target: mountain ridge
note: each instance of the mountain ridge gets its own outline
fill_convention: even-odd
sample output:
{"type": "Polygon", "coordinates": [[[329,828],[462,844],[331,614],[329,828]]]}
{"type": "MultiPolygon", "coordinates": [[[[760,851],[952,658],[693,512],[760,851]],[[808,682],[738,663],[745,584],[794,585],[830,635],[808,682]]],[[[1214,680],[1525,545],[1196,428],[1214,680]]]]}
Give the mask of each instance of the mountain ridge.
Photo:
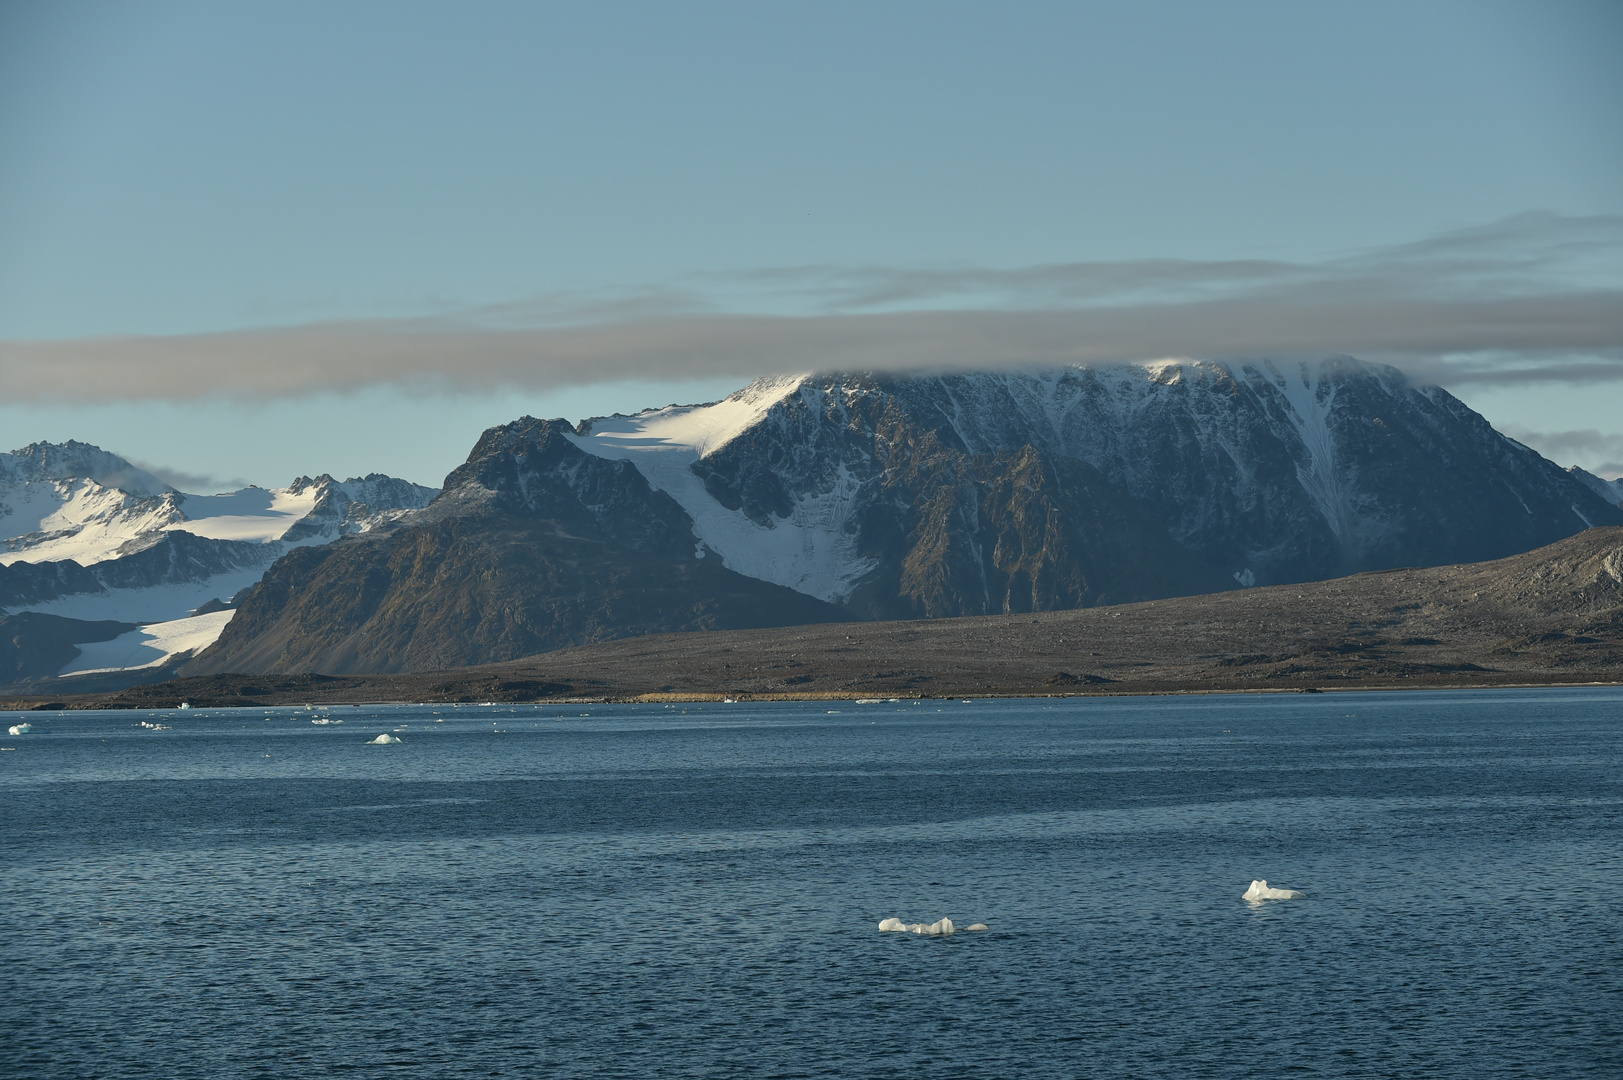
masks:
{"type": "MultiPolygon", "coordinates": [[[[344,541],[324,556],[290,555],[244,598],[239,618],[183,671],[408,671],[515,658],[521,649],[556,648],[658,629],[705,599],[699,592],[680,600],[665,586],[700,587],[693,564],[720,562],[738,604],[757,582],[822,602],[818,619],[933,618],[1062,609],[1323,578],[1396,566],[1478,561],[1529,550],[1596,524],[1623,524],[1623,514],[1578,478],[1503,435],[1441,388],[1413,386],[1398,370],[1338,356],[1312,364],[1191,362],[922,376],[824,374],[759,380],[717,403],[581,421],[523,419],[488,430],[432,503],[362,541],[344,541]],[[377,587],[390,598],[377,609],[351,603],[337,622],[306,597],[358,597],[377,587]],[[659,618],[641,618],[622,587],[594,594],[609,579],[658,595],[659,618]],[[470,607],[470,584],[494,579],[516,599],[505,607],[490,595],[470,607]],[[436,576],[402,571],[399,550],[435,560],[436,576]],[[652,551],[663,562],[659,584],[638,577],[652,551]]],[[[724,604],[708,613],[715,627],[746,616],[724,604]]]]}

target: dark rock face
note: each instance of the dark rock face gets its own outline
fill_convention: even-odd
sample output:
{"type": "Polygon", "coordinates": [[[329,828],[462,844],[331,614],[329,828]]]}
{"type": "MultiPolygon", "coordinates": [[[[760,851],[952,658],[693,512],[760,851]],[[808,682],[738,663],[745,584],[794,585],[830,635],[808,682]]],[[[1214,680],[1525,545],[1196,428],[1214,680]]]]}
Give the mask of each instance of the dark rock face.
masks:
{"type": "Polygon", "coordinates": [[[1076,459],[1045,456],[1033,448],[970,456],[942,445],[932,432],[916,443],[888,441],[876,496],[863,515],[858,551],[876,562],[877,570],[857,586],[846,606],[871,618],[934,617],[1055,610],[1234,588],[1234,581],[1170,539],[1163,522],[1105,479],[1096,469],[1076,459]]]}
{"type": "Polygon", "coordinates": [[[0,617],[0,685],[32,679],[48,678],[79,656],[78,644],[108,641],[136,628],[134,624],[111,621],[84,621],[31,612],[0,617]]]}
{"type": "Polygon", "coordinates": [[[815,380],[775,406],[760,423],[691,466],[717,501],[762,525],[785,517],[797,499],[829,490],[846,475],[860,484],[845,528],[856,535],[855,553],[874,567],[843,601],[845,606],[867,618],[942,617],[1068,608],[1219,590],[1236,584],[1199,554],[1171,539],[1165,521],[1087,462],[1037,448],[1029,431],[1003,445],[965,440],[941,415],[895,391],[925,380],[883,380],[865,375],[815,380]]]}
{"type": "Polygon", "coordinates": [[[245,598],[219,641],[184,668],[184,673],[314,671],[326,673],[419,671],[522,656],[570,645],[657,631],[778,626],[846,618],[839,608],[726,570],[715,557],[701,557],[687,515],[668,496],[653,490],[631,465],[588,456],[563,438],[567,423],[527,418],[485,433],[467,463],[452,473],[436,503],[392,527],[325,546],[297,549],[278,561],[245,598]]]}

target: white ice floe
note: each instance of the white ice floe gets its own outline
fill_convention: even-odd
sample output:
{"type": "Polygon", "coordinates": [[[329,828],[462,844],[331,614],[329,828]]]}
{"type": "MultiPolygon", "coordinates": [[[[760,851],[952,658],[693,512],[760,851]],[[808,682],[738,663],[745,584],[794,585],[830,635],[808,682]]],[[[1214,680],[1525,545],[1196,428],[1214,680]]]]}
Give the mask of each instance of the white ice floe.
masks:
{"type": "Polygon", "coordinates": [[[21,735],[30,733],[33,730],[31,724],[25,723],[10,726],[8,733],[11,735],[21,735]]]}
{"type": "MultiPolygon", "coordinates": [[[[958,929],[949,918],[944,918],[934,923],[928,924],[918,923],[906,924],[895,918],[888,918],[877,924],[880,932],[904,932],[927,936],[944,936],[954,934],[958,929]]],[[[985,923],[976,923],[964,928],[970,931],[984,931],[990,929],[985,923]]]]}
{"type": "Polygon", "coordinates": [[[1258,902],[1264,900],[1277,900],[1303,898],[1305,894],[1300,891],[1270,887],[1265,879],[1252,880],[1249,888],[1243,895],[1242,899],[1253,902],[1258,902]]]}
{"type": "Polygon", "coordinates": [[[402,740],[388,733],[383,733],[368,742],[368,745],[391,745],[400,744],[402,740]]]}

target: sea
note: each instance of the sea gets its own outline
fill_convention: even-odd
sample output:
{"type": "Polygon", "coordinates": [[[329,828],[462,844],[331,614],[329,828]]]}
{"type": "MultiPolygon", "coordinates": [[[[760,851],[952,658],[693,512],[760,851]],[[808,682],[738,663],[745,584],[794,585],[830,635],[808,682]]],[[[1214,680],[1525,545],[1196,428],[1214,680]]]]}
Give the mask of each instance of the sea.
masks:
{"type": "Polygon", "coordinates": [[[73,1078],[396,1077],[1623,1077],[1623,689],[1587,688],[1058,699],[601,705],[349,706],[6,714],[0,724],[33,726],[0,739],[0,1075],[73,1078]],[[952,935],[878,931],[890,917],[912,925],[952,919],[952,935]],[[1255,903],[1241,898],[1255,879],[1302,895],[1255,903]]]}

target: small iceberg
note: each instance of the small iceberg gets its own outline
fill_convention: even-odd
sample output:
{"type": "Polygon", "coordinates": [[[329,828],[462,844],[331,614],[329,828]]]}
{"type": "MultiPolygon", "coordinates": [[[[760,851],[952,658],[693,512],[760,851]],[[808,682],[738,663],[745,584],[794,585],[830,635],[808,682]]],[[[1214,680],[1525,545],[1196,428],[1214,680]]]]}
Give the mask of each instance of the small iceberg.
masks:
{"type": "Polygon", "coordinates": [[[1259,902],[1265,900],[1279,900],[1303,898],[1305,894],[1300,891],[1270,887],[1265,879],[1252,881],[1249,888],[1243,895],[1242,899],[1252,902],[1259,902]]]}
{"type": "Polygon", "coordinates": [[[402,740],[388,733],[383,733],[373,739],[368,741],[367,745],[396,745],[402,743],[402,740]]]}
{"type": "Polygon", "coordinates": [[[310,722],[314,725],[325,725],[342,724],[344,721],[340,718],[317,717],[310,722]]]}
{"type": "Polygon", "coordinates": [[[9,727],[8,732],[11,735],[23,735],[32,732],[32,725],[28,723],[21,723],[9,727]]]}
{"type": "MultiPolygon", "coordinates": [[[[926,936],[946,936],[954,934],[958,929],[950,918],[943,918],[936,922],[928,924],[918,923],[906,924],[895,918],[888,918],[877,924],[880,932],[903,932],[926,936]]],[[[984,923],[976,923],[964,928],[969,931],[985,931],[990,928],[984,923]]]]}

